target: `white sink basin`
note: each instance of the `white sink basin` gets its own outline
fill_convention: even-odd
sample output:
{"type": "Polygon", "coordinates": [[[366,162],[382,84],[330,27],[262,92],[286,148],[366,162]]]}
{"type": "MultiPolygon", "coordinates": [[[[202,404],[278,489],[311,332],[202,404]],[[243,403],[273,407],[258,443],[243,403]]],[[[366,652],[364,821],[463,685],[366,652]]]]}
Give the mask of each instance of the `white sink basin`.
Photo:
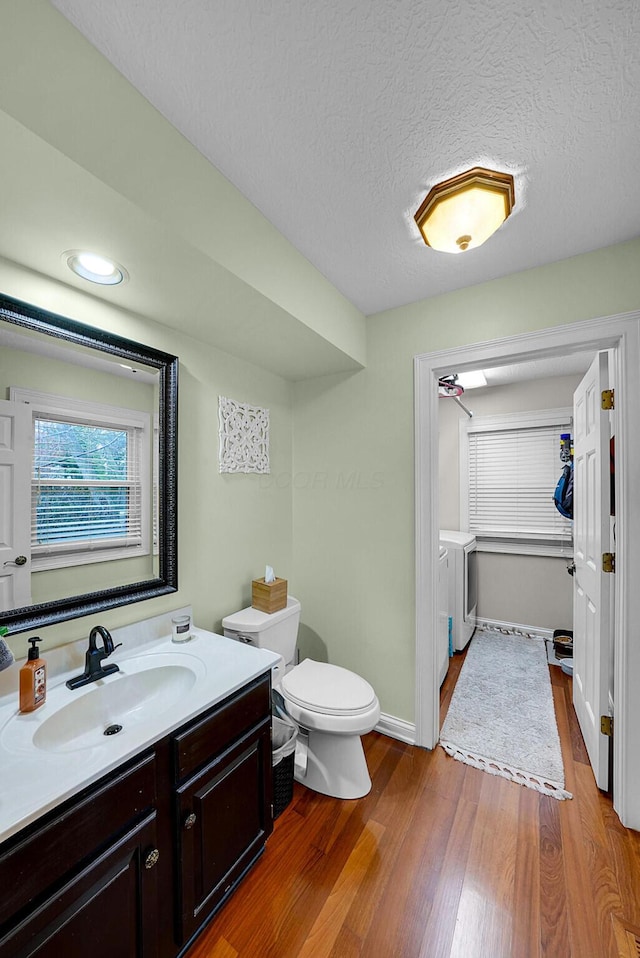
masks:
{"type": "Polygon", "coordinates": [[[82,671],[87,640],[47,651],[49,683],[45,705],[30,713],[18,712],[18,678],[15,666],[0,673],[0,844],[77,793],[115,770],[266,672],[279,660],[276,654],[194,627],[192,640],[183,644],[172,643],[167,626],[167,614],[111,632],[115,643],[124,642],[110,658],[121,670],[89,686],[68,690],[65,680],[82,671]],[[110,736],[103,735],[107,725],[122,725],[122,730],[110,736]]]}
{"type": "Polygon", "coordinates": [[[43,708],[27,715],[16,715],[5,730],[12,743],[26,745],[26,738],[39,749],[51,752],[71,752],[108,744],[126,735],[127,731],[145,722],[154,721],[178,703],[187,699],[197,680],[207,673],[201,661],[190,655],[163,653],[137,656],[119,663],[120,671],[79,690],[69,690],[64,686],[55,688],[43,708]]]}

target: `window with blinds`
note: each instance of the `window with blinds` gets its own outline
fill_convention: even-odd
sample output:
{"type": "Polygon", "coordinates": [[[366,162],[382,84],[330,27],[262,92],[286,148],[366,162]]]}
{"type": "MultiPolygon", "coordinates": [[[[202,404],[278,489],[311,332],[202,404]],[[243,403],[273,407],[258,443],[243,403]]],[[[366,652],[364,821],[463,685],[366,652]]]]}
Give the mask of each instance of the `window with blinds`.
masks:
{"type": "Polygon", "coordinates": [[[477,535],[479,547],[489,551],[523,552],[533,554],[567,554],[571,549],[573,523],[560,514],[553,503],[553,494],[564,467],[560,459],[560,434],[571,431],[571,408],[505,417],[490,417],[475,419],[461,424],[461,513],[462,527],[477,535]]]}
{"type": "Polygon", "coordinates": [[[34,419],[34,434],[31,542],[33,556],[74,551],[140,546],[142,539],[142,495],[141,456],[142,429],[134,426],[122,427],[103,426],[56,417],[36,415],[34,419]]]}
{"type": "Polygon", "coordinates": [[[145,555],[151,552],[152,519],[153,434],[149,412],[49,394],[21,387],[10,387],[11,399],[30,406],[33,425],[30,534],[32,569],[37,571],[145,555]]]}

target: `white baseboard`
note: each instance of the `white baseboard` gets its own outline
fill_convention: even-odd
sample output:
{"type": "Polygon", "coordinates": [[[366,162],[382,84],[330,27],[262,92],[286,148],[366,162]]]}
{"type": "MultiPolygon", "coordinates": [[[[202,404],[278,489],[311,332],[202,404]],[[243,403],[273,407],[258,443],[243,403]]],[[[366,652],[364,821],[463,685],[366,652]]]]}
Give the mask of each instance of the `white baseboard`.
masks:
{"type": "Polygon", "coordinates": [[[393,716],[381,713],[379,721],[376,727],[376,731],[410,745],[414,745],[416,738],[416,728],[414,723],[411,723],[393,716]]]}
{"type": "Polygon", "coordinates": [[[479,629],[490,629],[501,630],[515,634],[521,634],[541,639],[552,639],[554,630],[540,627],[508,622],[499,621],[480,616],[476,616],[476,627],[479,629]]]}

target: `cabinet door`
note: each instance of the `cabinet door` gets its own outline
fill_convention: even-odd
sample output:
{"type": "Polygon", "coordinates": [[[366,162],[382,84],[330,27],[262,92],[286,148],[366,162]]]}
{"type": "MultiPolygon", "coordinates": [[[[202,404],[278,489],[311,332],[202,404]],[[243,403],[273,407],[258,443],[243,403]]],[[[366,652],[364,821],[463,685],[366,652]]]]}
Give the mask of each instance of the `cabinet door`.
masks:
{"type": "Polygon", "coordinates": [[[13,930],[0,940],[0,958],[129,958],[156,958],[158,952],[156,871],[155,866],[156,835],[155,811],[82,869],[38,906],[30,909],[29,913],[13,930]]]}
{"type": "Polygon", "coordinates": [[[266,839],[272,828],[271,797],[271,746],[270,723],[269,718],[177,790],[178,843],[181,883],[181,941],[186,941],[212,914],[263,849],[266,839]]]}

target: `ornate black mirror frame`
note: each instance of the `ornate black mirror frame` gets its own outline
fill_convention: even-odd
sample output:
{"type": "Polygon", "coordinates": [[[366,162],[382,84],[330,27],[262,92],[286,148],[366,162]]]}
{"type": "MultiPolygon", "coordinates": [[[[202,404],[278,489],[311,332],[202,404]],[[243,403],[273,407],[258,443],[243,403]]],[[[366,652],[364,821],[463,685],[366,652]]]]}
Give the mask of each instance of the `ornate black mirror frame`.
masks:
{"type": "Polygon", "coordinates": [[[10,635],[177,591],[177,408],[178,358],[113,334],[49,312],[0,294],[0,321],[120,357],[128,363],[140,363],[157,369],[159,373],[159,405],[158,526],[159,538],[158,577],[151,579],[0,613],[0,624],[7,626],[10,635]]]}

